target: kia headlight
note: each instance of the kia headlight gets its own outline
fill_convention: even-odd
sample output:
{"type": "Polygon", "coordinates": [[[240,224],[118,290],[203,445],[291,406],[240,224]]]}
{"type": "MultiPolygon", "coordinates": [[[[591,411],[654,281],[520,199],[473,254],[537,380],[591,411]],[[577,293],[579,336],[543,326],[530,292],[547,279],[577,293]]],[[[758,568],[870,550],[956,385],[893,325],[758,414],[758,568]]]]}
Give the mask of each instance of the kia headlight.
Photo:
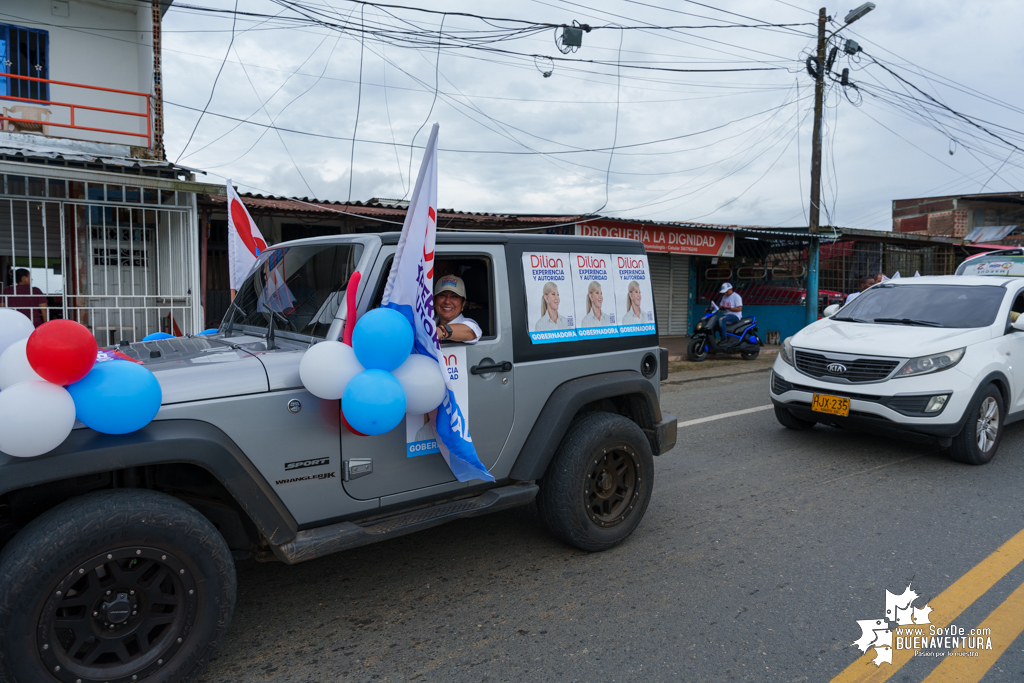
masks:
{"type": "Polygon", "coordinates": [[[781,351],[780,352],[780,358],[786,363],[792,365],[794,364],[793,357],[793,351],[791,341],[793,337],[787,337],[783,342],[781,351]]]}
{"type": "Polygon", "coordinates": [[[947,369],[957,364],[965,354],[965,347],[943,353],[910,359],[893,377],[917,376],[947,369]]]}

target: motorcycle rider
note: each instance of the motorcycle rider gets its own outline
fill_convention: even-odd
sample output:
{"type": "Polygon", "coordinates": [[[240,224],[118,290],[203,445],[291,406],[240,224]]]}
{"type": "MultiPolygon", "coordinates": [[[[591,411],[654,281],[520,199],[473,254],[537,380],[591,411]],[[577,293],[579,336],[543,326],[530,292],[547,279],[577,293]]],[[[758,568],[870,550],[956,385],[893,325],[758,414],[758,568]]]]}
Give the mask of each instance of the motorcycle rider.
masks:
{"type": "Polygon", "coordinates": [[[720,293],[724,294],[719,305],[720,310],[722,314],[718,321],[718,325],[719,337],[723,342],[727,340],[727,324],[731,322],[735,322],[740,320],[742,312],[743,302],[741,296],[735,292],[732,283],[726,282],[720,287],[720,293]]]}

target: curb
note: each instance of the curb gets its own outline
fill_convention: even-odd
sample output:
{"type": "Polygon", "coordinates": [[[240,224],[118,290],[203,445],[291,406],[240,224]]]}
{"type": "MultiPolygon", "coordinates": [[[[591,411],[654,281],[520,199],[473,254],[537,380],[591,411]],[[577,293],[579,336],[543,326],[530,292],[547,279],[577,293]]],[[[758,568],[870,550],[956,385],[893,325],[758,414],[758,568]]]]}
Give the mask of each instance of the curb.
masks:
{"type": "MultiPolygon", "coordinates": [[[[669,362],[679,362],[688,360],[685,355],[668,356],[669,362]]],[[[760,353],[761,356],[766,356],[779,354],[777,349],[763,349],[760,353]]],[[[714,356],[730,357],[736,354],[709,354],[709,357],[714,356]]]]}
{"type": "Polygon", "coordinates": [[[673,385],[734,376],[753,374],[768,373],[773,369],[769,367],[760,369],[735,372],[724,372],[719,374],[683,379],[670,379],[662,381],[660,385],[673,385]]]}

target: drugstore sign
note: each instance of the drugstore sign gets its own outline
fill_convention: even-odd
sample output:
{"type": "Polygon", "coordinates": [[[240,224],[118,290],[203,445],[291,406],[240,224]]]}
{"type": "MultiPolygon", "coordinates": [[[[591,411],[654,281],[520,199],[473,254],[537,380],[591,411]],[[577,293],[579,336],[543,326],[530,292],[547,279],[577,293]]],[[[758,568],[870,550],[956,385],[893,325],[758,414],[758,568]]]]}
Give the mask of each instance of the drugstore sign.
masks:
{"type": "Polygon", "coordinates": [[[593,221],[576,224],[576,235],[595,237],[609,237],[631,239],[642,242],[648,252],[734,257],[735,253],[735,240],[734,233],[703,230],[692,228],[682,228],[611,221],[593,221]]]}

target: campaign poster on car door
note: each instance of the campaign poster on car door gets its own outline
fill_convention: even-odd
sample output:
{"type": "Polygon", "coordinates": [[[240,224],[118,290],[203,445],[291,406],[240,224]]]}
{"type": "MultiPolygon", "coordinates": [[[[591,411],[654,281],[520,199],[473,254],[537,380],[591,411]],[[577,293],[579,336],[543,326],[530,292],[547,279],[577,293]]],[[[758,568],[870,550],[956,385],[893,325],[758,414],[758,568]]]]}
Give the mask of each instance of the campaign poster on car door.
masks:
{"type": "Polygon", "coordinates": [[[524,253],[522,258],[527,306],[527,324],[532,343],[548,343],[578,340],[572,281],[570,275],[570,253],[524,253]]]}
{"type": "Polygon", "coordinates": [[[612,255],[611,259],[613,282],[619,334],[623,336],[649,335],[655,333],[655,319],[653,307],[653,295],[647,255],[612,255]]]}
{"type": "MultiPolygon", "coordinates": [[[[441,352],[444,360],[446,376],[465,419],[467,431],[470,423],[470,406],[468,394],[468,370],[466,362],[466,346],[442,347],[441,352]]],[[[407,457],[413,457],[435,453],[440,454],[435,426],[436,409],[426,414],[406,414],[407,450],[407,457]]]]}
{"type": "Polygon", "coordinates": [[[575,316],[578,321],[577,334],[582,339],[595,339],[619,336],[616,309],[616,299],[612,277],[612,256],[608,254],[594,254],[572,253],[570,257],[570,266],[574,299],[575,316]]]}

